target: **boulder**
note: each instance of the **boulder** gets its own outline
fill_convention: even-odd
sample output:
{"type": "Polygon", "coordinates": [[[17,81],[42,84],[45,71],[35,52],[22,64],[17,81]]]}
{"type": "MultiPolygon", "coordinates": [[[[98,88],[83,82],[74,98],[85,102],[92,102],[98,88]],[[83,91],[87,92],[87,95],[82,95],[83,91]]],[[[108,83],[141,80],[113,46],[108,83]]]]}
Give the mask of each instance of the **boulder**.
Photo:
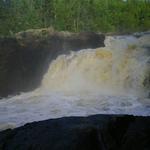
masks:
{"type": "Polygon", "coordinates": [[[10,129],[0,132],[0,149],[3,150],[142,150],[140,149],[146,150],[150,150],[150,117],[142,117],[123,115],[93,115],[95,116],[83,117],[68,117],[53,119],[37,122],[30,123],[18,128],[14,129],[10,129]]]}

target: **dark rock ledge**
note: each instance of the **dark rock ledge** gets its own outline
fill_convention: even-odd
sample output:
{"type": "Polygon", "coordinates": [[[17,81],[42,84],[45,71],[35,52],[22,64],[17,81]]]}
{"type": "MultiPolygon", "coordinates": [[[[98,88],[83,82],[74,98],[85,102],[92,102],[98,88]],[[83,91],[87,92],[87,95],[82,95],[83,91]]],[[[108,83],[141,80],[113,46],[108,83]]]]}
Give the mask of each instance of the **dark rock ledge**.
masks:
{"type": "Polygon", "coordinates": [[[150,150],[150,117],[139,117],[124,115],[93,115],[95,116],[83,117],[65,117],[57,119],[52,119],[44,121],[30,123],[18,128],[12,130],[10,129],[0,132],[0,150],[150,150]]]}

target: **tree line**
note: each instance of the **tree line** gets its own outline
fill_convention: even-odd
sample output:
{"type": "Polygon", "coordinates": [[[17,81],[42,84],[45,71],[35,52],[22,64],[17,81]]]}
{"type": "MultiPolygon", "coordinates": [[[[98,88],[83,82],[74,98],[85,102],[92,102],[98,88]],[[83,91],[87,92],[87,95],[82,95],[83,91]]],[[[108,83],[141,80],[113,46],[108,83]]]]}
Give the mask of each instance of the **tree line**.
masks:
{"type": "Polygon", "coordinates": [[[0,35],[8,35],[24,30],[34,28],[39,28],[52,27],[57,30],[66,30],[75,32],[84,31],[109,32],[127,32],[144,31],[150,29],[150,1],[148,0],[88,0],[0,0],[0,35]]]}

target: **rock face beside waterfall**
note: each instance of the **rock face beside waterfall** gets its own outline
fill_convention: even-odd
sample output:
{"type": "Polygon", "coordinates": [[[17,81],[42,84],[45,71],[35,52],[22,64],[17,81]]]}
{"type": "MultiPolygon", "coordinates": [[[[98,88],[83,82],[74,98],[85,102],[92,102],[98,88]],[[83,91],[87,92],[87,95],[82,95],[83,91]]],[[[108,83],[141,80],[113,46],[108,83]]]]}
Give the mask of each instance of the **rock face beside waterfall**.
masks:
{"type": "Polygon", "coordinates": [[[58,119],[54,119],[26,124],[25,126],[17,128],[13,130],[10,129],[0,132],[0,149],[3,150],[150,150],[150,117],[138,117],[130,116],[108,115],[95,115],[88,117],[66,117],[58,119]]]}
{"type": "Polygon", "coordinates": [[[75,33],[61,32],[57,32],[50,29],[42,29],[38,30],[30,30],[25,32],[17,33],[15,37],[5,38],[0,38],[0,97],[17,94],[18,93],[32,90],[36,88],[40,85],[43,75],[47,71],[50,61],[54,59],[61,54],[65,54],[72,50],[72,51],[76,51],[82,49],[89,48],[104,47],[104,42],[105,36],[101,34],[91,33],[81,33],[77,34],[75,33]]]}

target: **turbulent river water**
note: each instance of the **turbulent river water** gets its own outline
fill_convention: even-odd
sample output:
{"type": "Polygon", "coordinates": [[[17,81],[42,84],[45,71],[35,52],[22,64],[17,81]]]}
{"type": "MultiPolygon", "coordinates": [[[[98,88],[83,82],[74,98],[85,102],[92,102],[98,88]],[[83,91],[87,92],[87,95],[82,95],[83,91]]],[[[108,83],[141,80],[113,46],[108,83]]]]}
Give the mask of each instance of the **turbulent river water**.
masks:
{"type": "Polygon", "coordinates": [[[150,110],[149,87],[150,69],[149,65],[150,61],[150,34],[145,34],[137,39],[135,36],[108,36],[105,41],[105,47],[94,49],[84,49],[77,52],[71,52],[70,54],[58,56],[50,65],[48,70],[43,79],[41,86],[34,91],[7,98],[0,99],[0,129],[20,126],[26,123],[41,120],[66,116],[84,116],[94,114],[129,114],[146,116],[150,116],[150,110]]]}

